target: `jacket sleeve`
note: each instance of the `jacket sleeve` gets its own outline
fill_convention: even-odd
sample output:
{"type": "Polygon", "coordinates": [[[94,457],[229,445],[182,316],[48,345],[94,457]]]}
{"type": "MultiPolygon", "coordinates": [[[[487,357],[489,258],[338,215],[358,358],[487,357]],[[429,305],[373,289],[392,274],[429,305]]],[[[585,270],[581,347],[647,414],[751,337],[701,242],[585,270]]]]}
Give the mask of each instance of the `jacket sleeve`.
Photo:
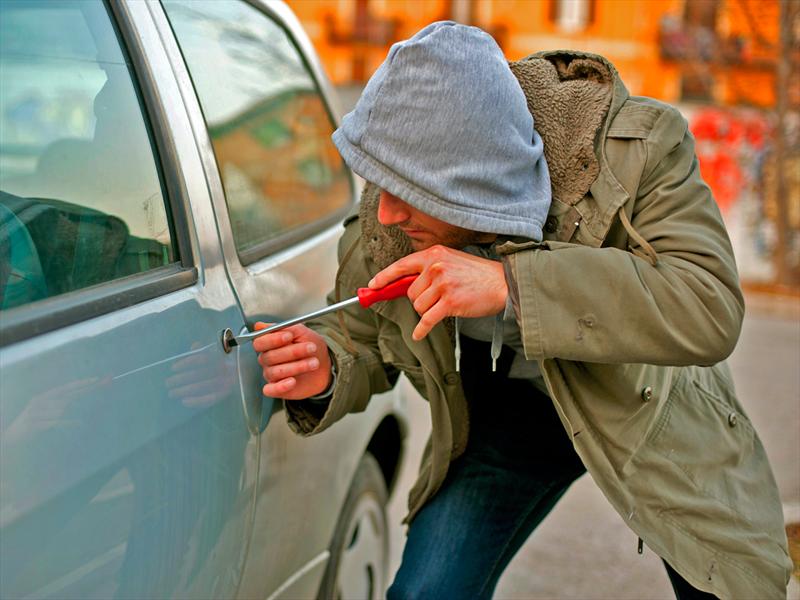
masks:
{"type": "MultiPolygon", "coordinates": [[[[289,427],[296,433],[307,436],[319,433],[349,413],[364,411],[371,396],[388,390],[397,382],[398,372],[383,364],[377,343],[378,329],[376,312],[355,305],[339,311],[349,333],[350,340],[342,333],[338,314],[329,314],[306,324],[325,338],[337,369],[337,379],[329,402],[305,400],[284,400],[289,427]]],[[[366,285],[369,276],[365,266],[363,272],[364,281],[355,281],[345,275],[362,269],[340,269],[342,295],[348,298],[357,287],[366,285]]],[[[351,243],[357,243],[357,236],[352,231],[345,234],[339,244],[339,261],[351,243]]],[[[364,261],[358,250],[347,261],[364,261]]],[[[334,292],[328,294],[328,304],[335,303],[334,292]]]]}
{"type": "Polygon", "coordinates": [[[658,255],[654,265],[636,247],[636,253],[613,247],[596,248],[564,242],[532,243],[503,257],[510,292],[520,326],[526,356],[531,359],[559,358],[583,362],[656,364],[661,365],[710,365],[725,359],[733,350],[740,332],[744,306],[731,245],[711,191],[701,178],[693,138],[682,115],[670,107],[661,114],[645,142],[647,157],[632,206],[631,225],[658,255]]]}

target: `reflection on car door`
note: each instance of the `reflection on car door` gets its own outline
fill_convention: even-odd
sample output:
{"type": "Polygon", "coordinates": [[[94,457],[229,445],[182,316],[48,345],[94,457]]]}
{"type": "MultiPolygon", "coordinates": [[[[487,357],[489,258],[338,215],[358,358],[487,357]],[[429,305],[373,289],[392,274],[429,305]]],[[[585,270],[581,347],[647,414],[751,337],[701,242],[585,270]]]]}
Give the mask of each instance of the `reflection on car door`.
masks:
{"type": "Polygon", "coordinates": [[[246,556],[256,484],[259,448],[244,416],[237,353],[225,354],[218,339],[223,327],[243,319],[224,272],[206,185],[178,90],[171,79],[146,79],[135,69],[120,40],[139,39],[153,73],[170,73],[156,36],[144,4],[116,5],[117,26],[102,2],[0,2],[2,97],[0,160],[4,166],[0,182],[0,247],[21,267],[0,279],[2,298],[15,298],[0,310],[0,503],[0,597],[83,598],[233,597],[236,593],[246,556]],[[104,123],[113,123],[125,144],[108,145],[103,136],[104,123]],[[160,107],[141,108],[141,87],[148,87],[151,101],[160,98],[160,107]],[[107,103],[102,91],[113,78],[117,101],[107,103]]]}

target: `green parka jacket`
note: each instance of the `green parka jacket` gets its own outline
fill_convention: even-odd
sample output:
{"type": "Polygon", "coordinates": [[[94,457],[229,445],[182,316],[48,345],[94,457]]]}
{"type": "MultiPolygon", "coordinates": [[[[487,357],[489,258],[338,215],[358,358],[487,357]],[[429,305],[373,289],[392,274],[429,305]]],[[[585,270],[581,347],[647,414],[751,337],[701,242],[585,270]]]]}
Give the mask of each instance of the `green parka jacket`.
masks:
{"type": "MultiPolygon", "coordinates": [[[[710,190],[701,178],[688,124],[676,109],[648,98],[631,97],[611,64],[597,55],[562,51],[535,54],[510,65],[521,85],[543,141],[553,187],[553,201],[542,242],[501,241],[496,248],[502,259],[527,358],[537,360],[565,431],[595,482],[632,530],[694,586],[723,598],[784,598],[791,570],[778,491],[762,445],[734,393],[732,378],[724,362],[738,339],[744,308],[731,246],[710,190]]],[[[435,493],[446,476],[449,463],[464,451],[469,433],[469,413],[455,364],[452,327],[442,322],[420,343],[410,337],[419,318],[409,301],[401,300],[330,315],[311,326],[326,336],[339,372],[330,405],[321,407],[308,401],[286,402],[290,426],[301,435],[317,434],[348,413],[364,410],[371,395],[388,390],[402,371],[431,406],[432,431],[418,480],[409,495],[409,521],[435,493]]],[[[340,245],[340,268],[330,302],[351,295],[381,269],[411,251],[402,233],[376,222],[378,190],[368,184],[357,214],[348,218],[340,245]]]]}

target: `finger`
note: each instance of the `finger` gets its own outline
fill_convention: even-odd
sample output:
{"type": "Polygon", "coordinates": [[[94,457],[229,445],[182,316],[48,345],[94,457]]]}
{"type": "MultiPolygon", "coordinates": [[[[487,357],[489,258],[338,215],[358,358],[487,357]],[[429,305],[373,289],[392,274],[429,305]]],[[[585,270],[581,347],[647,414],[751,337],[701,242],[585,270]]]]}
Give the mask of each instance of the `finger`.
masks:
{"type": "Polygon", "coordinates": [[[177,360],[172,364],[171,369],[173,371],[180,371],[188,368],[201,366],[207,363],[210,358],[203,353],[196,353],[177,360]]]}
{"type": "Polygon", "coordinates": [[[195,382],[200,377],[207,375],[207,371],[199,370],[187,370],[168,377],[165,381],[166,386],[171,389],[195,382]]]}
{"type": "Polygon", "coordinates": [[[202,396],[193,396],[186,398],[181,398],[182,405],[188,408],[200,408],[209,406],[221,400],[222,396],[218,394],[210,394],[202,396]]]}
{"type": "Polygon", "coordinates": [[[413,302],[427,289],[433,284],[433,279],[428,269],[424,269],[418,276],[408,289],[407,295],[413,302]]]}
{"type": "Polygon", "coordinates": [[[98,382],[98,377],[92,377],[73,381],[64,384],[55,390],[60,394],[75,391],[83,391],[98,382]]]}
{"type": "MultiPolygon", "coordinates": [[[[300,337],[308,329],[301,323],[293,325],[280,327],[274,332],[287,332],[292,333],[295,338],[300,337]]],[[[253,326],[253,331],[258,331],[278,325],[278,323],[268,323],[258,322],[253,326]]],[[[271,333],[265,335],[273,335],[271,333]]]]}
{"type": "Polygon", "coordinates": [[[262,389],[263,396],[275,398],[281,398],[285,394],[291,391],[296,385],[296,379],[292,378],[288,378],[277,382],[265,384],[262,389]]]}
{"type": "Polygon", "coordinates": [[[406,275],[421,273],[425,266],[422,260],[422,253],[417,252],[402,258],[387,267],[375,275],[368,284],[368,287],[375,289],[384,287],[390,283],[406,275]]]}
{"type": "Polygon", "coordinates": [[[432,286],[429,287],[413,301],[413,307],[419,315],[423,315],[440,300],[441,294],[439,289],[432,286]]]}
{"type": "Polygon", "coordinates": [[[286,363],[271,367],[267,367],[263,369],[264,378],[270,382],[275,382],[285,378],[292,377],[300,375],[317,370],[321,364],[318,359],[316,357],[305,360],[295,361],[290,363],[286,363]]]}
{"type": "Polygon", "coordinates": [[[263,352],[285,346],[293,341],[294,335],[290,330],[282,330],[277,332],[265,334],[253,340],[253,348],[258,352],[263,352]]]}
{"type": "Polygon", "coordinates": [[[446,305],[440,300],[429,310],[424,314],[415,328],[411,338],[418,342],[423,339],[433,328],[437,324],[448,315],[446,305]]]}
{"type": "Polygon", "coordinates": [[[317,344],[310,342],[296,343],[262,353],[259,357],[259,363],[264,367],[272,366],[310,357],[315,355],[317,351],[317,344]]]}
{"type": "Polygon", "coordinates": [[[185,398],[191,396],[206,395],[216,390],[221,390],[219,383],[213,380],[208,380],[206,381],[200,381],[173,388],[169,390],[168,395],[171,398],[185,398]]]}

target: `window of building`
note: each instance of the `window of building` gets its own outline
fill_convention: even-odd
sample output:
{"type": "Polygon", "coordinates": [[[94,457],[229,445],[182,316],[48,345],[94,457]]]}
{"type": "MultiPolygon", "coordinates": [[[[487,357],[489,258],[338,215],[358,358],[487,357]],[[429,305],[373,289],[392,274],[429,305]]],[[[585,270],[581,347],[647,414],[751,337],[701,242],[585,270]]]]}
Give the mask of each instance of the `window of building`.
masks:
{"type": "Polygon", "coordinates": [[[594,0],[551,0],[551,19],[561,31],[568,33],[581,31],[587,28],[594,20],[594,0]]]}
{"type": "Polygon", "coordinates": [[[164,6],[182,51],[205,117],[223,184],[236,247],[243,264],[267,254],[271,242],[285,234],[302,232],[342,214],[352,198],[351,177],[330,138],[334,128],[318,88],[301,55],[286,32],[264,14],[244,2],[218,2],[214,0],[166,0],[164,6]]]}

